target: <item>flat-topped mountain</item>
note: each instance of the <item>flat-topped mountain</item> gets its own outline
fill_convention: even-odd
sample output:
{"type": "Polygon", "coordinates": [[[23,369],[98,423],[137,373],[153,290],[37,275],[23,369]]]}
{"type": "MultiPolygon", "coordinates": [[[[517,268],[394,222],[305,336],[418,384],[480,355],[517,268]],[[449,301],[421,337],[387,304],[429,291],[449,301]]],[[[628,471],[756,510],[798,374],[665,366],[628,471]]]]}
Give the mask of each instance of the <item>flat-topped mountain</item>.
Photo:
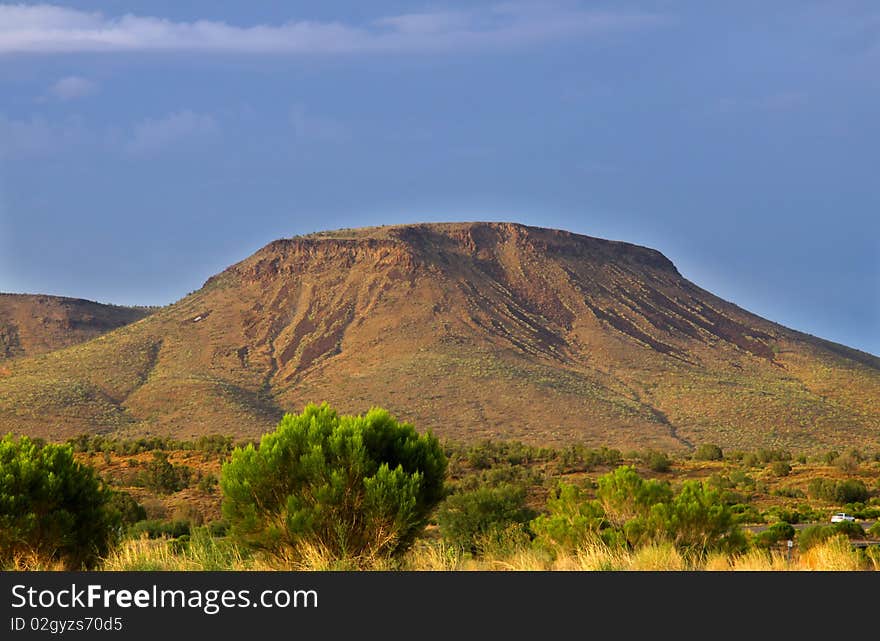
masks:
{"type": "Polygon", "coordinates": [[[0,427],[55,439],[86,432],[117,432],[123,435],[164,434],[187,438],[209,432],[253,437],[273,428],[284,411],[300,411],[307,402],[327,400],[344,413],[360,413],[377,404],[439,436],[467,440],[503,438],[556,446],[569,443],[682,450],[709,441],[727,448],[784,447],[798,450],[853,446],[877,447],[880,442],[880,358],[780,326],[718,298],[682,277],[668,259],[656,250],[564,232],[509,223],[454,223],[404,225],[320,233],[276,241],[208,280],[201,289],[139,321],[82,344],[34,357],[9,361],[0,377],[0,427]]]}
{"type": "Polygon", "coordinates": [[[150,314],[153,309],[142,307],[127,307],[103,304],[86,300],[56,296],[0,293],[0,363],[5,359],[37,355],[87,341],[109,331],[141,319],[150,314]]]}

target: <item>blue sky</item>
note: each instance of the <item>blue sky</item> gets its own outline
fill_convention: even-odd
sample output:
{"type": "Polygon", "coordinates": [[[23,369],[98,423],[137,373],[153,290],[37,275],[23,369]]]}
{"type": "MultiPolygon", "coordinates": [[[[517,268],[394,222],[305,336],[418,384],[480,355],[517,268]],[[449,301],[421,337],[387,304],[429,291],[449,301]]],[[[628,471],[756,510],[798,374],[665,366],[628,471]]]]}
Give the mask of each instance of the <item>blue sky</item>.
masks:
{"type": "Polygon", "coordinates": [[[98,0],[45,4],[0,4],[0,291],[49,293],[122,304],[167,304],[200,287],[205,279],[276,238],[325,229],[423,221],[508,220],[647,245],[665,253],[688,279],[742,307],[794,328],[880,355],[880,5],[868,1],[779,2],[371,2],[98,0]]]}

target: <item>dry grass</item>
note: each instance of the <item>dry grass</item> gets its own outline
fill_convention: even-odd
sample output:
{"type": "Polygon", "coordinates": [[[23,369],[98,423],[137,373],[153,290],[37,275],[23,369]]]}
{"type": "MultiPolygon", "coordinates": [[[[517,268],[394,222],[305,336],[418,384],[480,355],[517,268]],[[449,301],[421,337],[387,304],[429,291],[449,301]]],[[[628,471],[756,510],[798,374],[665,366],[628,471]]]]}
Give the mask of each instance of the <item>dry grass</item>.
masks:
{"type": "Polygon", "coordinates": [[[168,539],[129,539],[112,551],[110,555],[104,559],[101,569],[107,571],[211,571],[234,570],[254,570],[261,569],[249,558],[243,555],[238,548],[221,539],[196,535],[189,544],[175,549],[168,539]]]}
{"type": "Polygon", "coordinates": [[[814,547],[804,553],[800,558],[801,569],[825,571],[853,571],[866,569],[864,564],[858,552],[853,549],[846,538],[838,536],[830,539],[821,544],[814,547]]]}
{"type": "Polygon", "coordinates": [[[741,555],[738,555],[730,559],[730,569],[736,571],[782,571],[792,569],[801,569],[796,567],[790,567],[787,561],[785,554],[774,551],[768,551],[757,549],[753,549],[741,555]]]}
{"type": "Polygon", "coordinates": [[[59,560],[48,559],[43,555],[35,553],[16,553],[8,564],[0,564],[0,569],[11,571],[62,571],[66,570],[65,564],[59,560]]]}
{"type": "MultiPolygon", "coordinates": [[[[486,571],[625,571],[644,572],[667,571],[742,571],[757,572],[780,571],[845,571],[880,570],[880,554],[870,551],[865,555],[852,548],[846,538],[836,537],[788,560],[784,552],[754,549],[739,555],[712,553],[702,557],[687,557],[669,543],[657,543],[630,550],[611,547],[599,542],[587,544],[574,551],[559,551],[553,554],[545,550],[523,546],[503,554],[470,555],[440,540],[421,541],[399,560],[375,558],[337,559],[318,546],[304,546],[288,556],[245,555],[225,541],[197,537],[187,546],[176,551],[166,539],[129,539],[105,559],[101,569],[107,571],[202,571],[223,570],[246,571],[432,571],[449,572],[486,571]]],[[[37,559],[19,558],[11,569],[20,570],[62,569],[48,566],[37,559]]]]}

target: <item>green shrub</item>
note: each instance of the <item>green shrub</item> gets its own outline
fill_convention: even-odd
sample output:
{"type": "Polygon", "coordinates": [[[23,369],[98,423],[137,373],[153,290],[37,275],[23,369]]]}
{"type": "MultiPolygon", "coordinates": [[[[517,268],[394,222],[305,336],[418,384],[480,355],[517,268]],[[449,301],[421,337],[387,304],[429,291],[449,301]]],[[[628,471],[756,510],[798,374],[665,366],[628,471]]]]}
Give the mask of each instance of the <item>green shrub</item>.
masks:
{"type": "Polygon", "coordinates": [[[772,473],[777,476],[780,477],[788,476],[792,469],[790,464],[786,461],[780,460],[776,460],[771,463],[770,468],[772,473]]]}
{"type": "Polygon", "coordinates": [[[584,490],[575,485],[560,482],[547,499],[546,513],[539,516],[530,523],[530,529],[535,533],[535,543],[547,548],[557,548],[567,550],[573,550],[594,539],[598,534],[604,523],[602,508],[595,502],[589,500],[584,490]]]}
{"type": "Polygon", "coordinates": [[[202,527],[206,528],[210,536],[218,538],[224,537],[227,535],[229,527],[227,522],[222,519],[215,520],[208,523],[202,527]]]}
{"type": "Polygon", "coordinates": [[[169,494],[184,489],[189,486],[192,471],[191,467],[173,465],[164,451],[154,451],[153,460],[148,464],[146,469],[140,476],[140,484],[156,493],[169,494]]]}
{"type": "Polygon", "coordinates": [[[823,525],[808,526],[797,533],[798,546],[801,551],[805,551],[825,541],[834,535],[835,531],[832,527],[823,525]]]}
{"type": "Polygon", "coordinates": [[[800,522],[808,523],[809,522],[817,522],[826,518],[826,514],[824,510],[817,509],[806,503],[802,503],[797,506],[796,512],[799,516],[800,522]]]}
{"type": "Polygon", "coordinates": [[[876,539],[880,539],[880,521],[873,523],[873,525],[867,530],[866,534],[872,538],[876,539]]]}
{"type": "Polygon", "coordinates": [[[118,513],[118,520],[124,525],[132,524],[147,518],[145,507],[137,502],[129,493],[122,491],[112,491],[110,497],[107,508],[118,513]]]}
{"type": "MultiPolygon", "coordinates": [[[[489,469],[497,465],[522,465],[542,460],[548,460],[556,456],[558,453],[548,448],[539,448],[527,445],[517,441],[493,441],[488,439],[468,447],[462,451],[456,448],[455,454],[461,456],[467,461],[470,467],[480,470],[489,469]]],[[[446,456],[451,456],[454,451],[449,451],[446,456]]]]}
{"type": "Polygon", "coordinates": [[[510,484],[526,486],[539,484],[542,478],[533,470],[525,466],[517,466],[505,464],[469,474],[457,482],[455,491],[459,492],[475,490],[481,487],[495,487],[506,484],[510,484]]]}
{"type": "Polygon", "coordinates": [[[672,462],[666,454],[658,451],[650,450],[641,455],[640,457],[643,463],[652,471],[661,473],[669,471],[672,462]]]}
{"type": "Polygon", "coordinates": [[[217,435],[205,435],[198,438],[193,445],[193,449],[210,454],[228,454],[233,448],[233,442],[232,437],[217,435]]]}
{"type": "Polygon", "coordinates": [[[376,407],[363,416],[340,416],[327,404],[307,406],[301,415],[286,414],[274,432],[263,436],[258,447],[236,448],[223,468],[220,483],[223,495],[222,510],[235,538],[250,546],[281,553],[296,553],[303,546],[316,546],[336,559],[397,555],[407,549],[426,525],[430,512],[443,497],[447,461],[438,440],[432,435],[418,435],[411,424],[397,422],[387,411],[376,407]]]}
{"type": "Polygon", "coordinates": [[[685,481],[671,502],[653,506],[648,523],[655,537],[667,538],[680,548],[701,553],[710,550],[741,551],[745,546],[745,538],[739,530],[736,519],[730,508],[722,500],[719,492],[698,481],[685,481]]]}
{"type": "Polygon", "coordinates": [[[768,515],[778,521],[793,524],[801,523],[802,516],[798,510],[792,510],[787,508],[774,506],[767,511],[768,515]]]}
{"type": "Polygon", "coordinates": [[[863,503],[852,503],[843,505],[843,511],[852,515],[858,519],[872,520],[880,518],[880,507],[866,505],[863,503]]]}
{"type": "Polygon", "coordinates": [[[815,478],[808,483],[808,492],[811,497],[839,504],[856,503],[863,503],[867,501],[870,494],[863,481],[859,479],[849,479],[838,482],[831,479],[815,478]]]}
{"type": "Polygon", "coordinates": [[[812,478],[808,484],[808,494],[811,498],[834,502],[835,498],[837,484],[835,480],[823,478],[812,478]]]}
{"type": "Polygon", "coordinates": [[[777,496],[789,498],[805,498],[805,495],[803,491],[797,488],[793,487],[784,487],[775,489],[770,493],[774,496],[777,496]]]}
{"type": "Polygon", "coordinates": [[[789,540],[795,537],[796,530],[790,523],[781,521],[770,526],[767,531],[773,533],[777,540],[789,540]]]}
{"type": "Polygon", "coordinates": [[[730,473],[729,477],[734,486],[734,487],[751,490],[754,490],[756,486],[756,482],[754,478],[750,476],[743,470],[735,470],[730,473]]]}
{"type": "Polygon", "coordinates": [[[795,529],[790,523],[784,522],[776,522],[767,529],[757,534],[754,540],[756,547],[763,548],[767,548],[780,542],[780,541],[793,540],[795,537],[795,529]]]}
{"type": "Polygon", "coordinates": [[[474,446],[467,452],[467,460],[470,466],[476,469],[488,469],[494,464],[494,458],[492,452],[491,442],[486,442],[474,446]]]}
{"type": "Polygon", "coordinates": [[[557,470],[560,473],[591,470],[600,465],[613,466],[618,465],[623,457],[620,450],[604,447],[597,449],[591,449],[581,445],[570,445],[559,452],[557,470]]]}
{"type": "Polygon", "coordinates": [[[129,528],[128,533],[129,537],[134,538],[139,538],[146,537],[151,539],[162,538],[167,538],[174,539],[189,535],[191,531],[191,522],[184,520],[177,520],[167,521],[155,519],[156,520],[143,520],[136,523],[129,528]]]}
{"type": "Polygon", "coordinates": [[[831,525],[834,534],[842,534],[851,539],[859,539],[864,538],[865,532],[861,524],[850,521],[842,521],[831,525]]]}
{"type": "Polygon", "coordinates": [[[217,478],[214,474],[209,473],[202,477],[199,481],[197,486],[200,491],[209,494],[213,494],[219,482],[217,478]]]}
{"type": "Polygon", "coordinates": [[[740,524],[749,523],[765,523],[765,518],[757,508],[751,505],[740,503],[729,506],[735,518],[736,522],[740,524]]]}
{"type": "Polygon", "coordinates": [[[779,449],[768,449],[762,448],[757,451],[758,459],[764,464],[775,461],[791,461],[792,459],[791,451],[779,449]]]}
{"type": "Polygon", "coordinates": [[[723,452],[720,446],[713,444],[701,444],[696,450],[693,457],[697,460],[714,461],[723,460],[723,452]]]}
{"type": "Polygon", "coordinates": [[[672,489],[668,483],[655,480],[646,480],[640,477],[632,466],[620,466],[613,471],[598,478],[596,496],[604,517],[611,526],[622,529],[626,522],[638,517],[645,517],[654,505],[670,502],[672,498],[672,489]]]}
{"type": "Polygon", "coordinates": [[[841,504],[868,501],[869,493],[863,481],[856,479],[848,479],[838,483],[836,488],[834,497],[837,502],[841,504]]]}
{"type": "Polygon", "coordinates": [[[485,551],[485,542],[494,540],[497,546],[498,540],[504,532],[511,533],[518,526],[524,526],[535,516],[534,512],[525,506],[526,493],[524,488],[508,484],[495,487],[486,487],[449,496],[441,505],[438,511],[437,518],[441,533],[448,542],[461,548],[475,553],[485,551]]]}
{"type": "Polygon", "coordinates": [[[834,461],[834,465],[843,472],[850,473],[854,473],[859,469],[861,458],[857,451],[852,451],[839,457],[834,461]]]}
{"type": "Polygon", "coordinates": [[[77,570],[94,565],[100,556],[105,555],[114,539],[120,517],[119,512],[110,507],[111,494],[92,468],[74,461],[72,447],[68,445],[46,445],[23,436],[17,440],[10,434],[0,440],[0,567],[11,566],[19,556],[35,557],[46,563],[61,562],[68,569],[77,570]]]}

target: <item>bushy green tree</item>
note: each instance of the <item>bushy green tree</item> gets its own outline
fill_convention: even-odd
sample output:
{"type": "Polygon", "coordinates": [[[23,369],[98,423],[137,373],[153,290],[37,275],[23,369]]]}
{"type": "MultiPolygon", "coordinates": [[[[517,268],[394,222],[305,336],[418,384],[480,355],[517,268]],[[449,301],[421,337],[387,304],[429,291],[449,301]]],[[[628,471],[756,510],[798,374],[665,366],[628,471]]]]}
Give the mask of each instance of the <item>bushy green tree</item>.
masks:
{"type": "Polygon", "coordinates": [[[706,443],[699,446],[694,453],[694,459],[699,460],[714,461],[723,459],[723,452],[721,447],[715,444],[706,443]]]}
{"type": "Polygon", "coordinates": [[[633,466],[620,466],[613,471],[601,476],[598,480],[597,499],[605,517],[612,526],[621,527],[628,521],[638,517],[645,517],[654,505],[667,502],[672,499],[672,489],[668,483],[654,480],[646,480],[639,476],[633,466]]]}
{"type": "Polygon", "coordinates": [[[859,539],[865,537],[865,531],[861,524],[850,521],[844,521],[835,523],[830,526],[833,530],[835,534],[842,534],[852,539],[859,539]]]}
{"type": "Polygon", "coordinates": [[[515,532],[526,533],[526,525],[536,514],[525,505],[526,493],[523,487],[510,484],[503,484],[496,487],[485,487],[451,495],[441,505],[438,511],[437,518],[441,533],[447,541],[473,553],[484,551],[485,545],[490,544],[497,548],[502,538],[515,532]]]}
{"type": "Polygon", "coordinates": [[[811,525],[797,532],[798,547],[801,552],[805,551],[825,541],[834,535],[835,531],[833,527],[822,525],[811,525]]]}
{"type": "Polygon", "coordinates": [[[787,522],[776,522],[767,529],[757,534],[754,540],[756,546],[760,548],[768,548],[782,541],[793,540],[796,532],[793,526],[787,522]]]}
{"type": "Polygon", "coordinates": [[[771,463],[770,468],[773,474],[780,477],[788,476],[791,472],[792,469],[790,464],[786,461],[777,460],[771,463]]]}
{"type": "Polygon", "coordinates": [[[148,518],[144,506],[137,502],[129,493],[122,491],[112,491],[108,504],[108,508],[118,514],[119,521],[124,525],[129,525],[148,518]]]}
{"type": "Polygon", "coordinates": [[[582,488],[568,483],[561,482],[548,498],[545,513],[531,521],[530,528],[534,532],[536,544],[549,548],[575,549],[589,542],[597,537],[604,526],[603,510],[598,503],[590,500],[582,488]]]}
{"type": "Polygon", "coordinates": [[[820,478],[813,478],[808,485],[808,493],[811,497],[841,504],[865,502],[870,494],[863,481],[859,479],[848,479],[838,482],[832,479],[820,478]]]}
{"type": "Polygon", "coordinates": [[[808,494],[811,498],[829,501],[833,501],[835,498],[837,483],[832,479],[818,477],[810,480],[808,484],[808,494]]]}
{"type": "Polygon", "coordinates": [[[596,499],[590,502],[580,489],[563,485],[548,502],[547,514],[534,520],[532,526],[539,542],[549,542],[558,547],[575,547],[586,541],[595,533],[606,543],[636,547],[649,542],[670,541],[683,550],[698,552],[717,549],[734,551],[743,549],[745,540],[738,527],[736,515],[724,502],[719,491],[696,481],[686,481],[676,493],[669,483],[641,478],[632,466],[620,466],[615,470],[600,477],[597,482],[596,499]]]}
{"type": "Polygon", "coordinates": [[[62,563],[67,569],[78,570],[92,566],[106,553],[118,530],[120,513],[108,506],[111,494],[92,468],[75,461],[71,445],[42,444],[23,436],[17,439],[10,434],[0,440],[0,566],[11,566],[17,558],[27,557],[45,564],[62,563]]]}
{"type": "Polygon", "coordinates": [[[170,462],[166,453],[161,451],[154,451],[153,458],[142,475],[142,481],[145,487],[159,493],[165,494],[173,493],[188,487],[192,473],[192,469],[185,465],[177,466],[170,462]]]}
{"type": "Polygon", "coordinates": [[[731,510],[722,500],[719,492],[698,481],[685,481],[671,501],[653,506],[649,521],[650,531],[654,536],[670,539],[679,547],[698,552],[702,552],[712,549],[722,549],[732,551],[742,550],[746,542],[737,526],[737,522],[731,510]]]}
{"type": "Polygon", "coordinates": [[[847,479],[838,483],[836,488],[834,497],[837,502],[841,504],[863,502],[868,501],[869,493],[863,481],[859,479],[847,479]]]}
{"type": "Polygon", "coordinates": [[[654,450],[649,450],[640,456],[641,459],[649,469],[655,472],[666,472],[670,469],[672,462],[668,455],[662,452],[654,450]]]}
{"type": "Polygon", "coordinates": [[[295,554],[305,546],[314,546],[338,559],[395,555],[407,549],[425,526],[431,511],[443,497],[446,458],[438,440],[432,434],[419,435],[409,423],[398,423],[386,410],[376,407],[363,416],[340,416],[326,403],[319,406],[310,403],[300,415],[285,414],[275,431],[263,436],[258,447],[236,448],[222,470],[223,514],[237,540],[258,548],[295,554]]]}

